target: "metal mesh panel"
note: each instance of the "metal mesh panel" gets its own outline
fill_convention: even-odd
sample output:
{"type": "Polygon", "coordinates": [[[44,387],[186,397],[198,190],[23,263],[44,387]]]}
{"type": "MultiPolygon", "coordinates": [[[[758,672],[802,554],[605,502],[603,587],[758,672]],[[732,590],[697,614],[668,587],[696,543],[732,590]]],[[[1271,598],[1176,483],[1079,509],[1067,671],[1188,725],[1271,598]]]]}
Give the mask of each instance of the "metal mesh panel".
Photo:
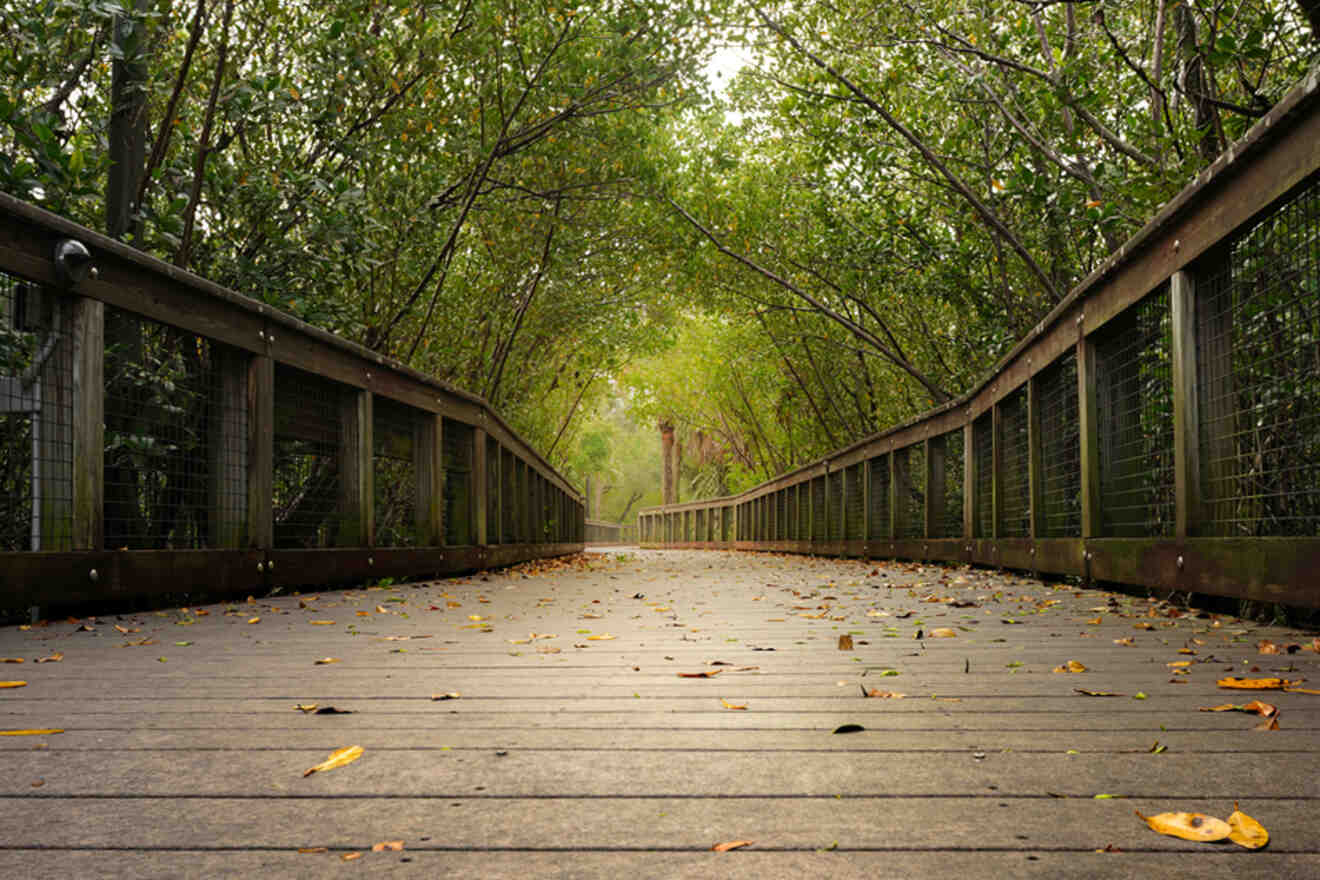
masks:
{"type": "Polygon", "coordinates": [[[824,477],[818,477],[811,480],[811,511],[812,527],[811,536],[815,541],[823,540],[826,534],[826,489],[824,477]]]}
{"type": "Polygon", "coordinates": [[[498,441],[488,435],[485,440],[486,448],[485,468],[486,472],[486,489],[487,543],[492,545],[502,543],[499,526],[501,513],[500,448],[498,441]]]}
{"type": "Polygon", "coordinates": [[[783,540],[788,537],[788,493],[787,489],[782,489],[775,493],[776,525],[776,539],[783,540]]]}
{"type": "Polygon", "coordinates": [[[835,471],[825,474],[827,520],[826,524],[829,540],[834,541],[841,540],[843,535],[842,513],[843,509],[842,472],[835,471]]]}
{"type": "Polygon", "coordinates": [[[71,549],[74,445],[72,423],[73,377],[69,303],[57,294],[0,273],[0,551],[71,549]]]}
{"type": "Polygon", "coordinates": [[[1040,495],[1043,509],[1039,518],[1040,537],[1077,537],[1081,535],[1081,498],[1080,441],[1076,353],[1070,351],[1036,377],[1041,451],[1041,486],[1040,495]]]}
{"type": "Polygon", "coordinates": [[[1171,342],[1167,287],[1143,299],[1108,324],[1097,336],[1097,394],[1101,504],[1104,535],[1120,537],[1170,536],[1175,527],[1173,447],[1173,408],[1170,354],[1171,342]]]}
{"type": "Polygon", "coordinates": [[[275,545],[279,547],[308,548],[332,546],[335,542],[340,506],[341,412],[346,388],[312,374],[277,364],[275,369],[273,507],[275,545]]]}
{"type": "Polygon", "coordinates": [[[376,546],[417,546],[417,475],[415,446],[423,412],[380,396],[373,399],[373,484],[376,546]]]}
{"type": "Polygon", "coordinates": [[[998,490],[1001,494],[1001,519],[998,537],[1031,537],[1030,510],[1029,462],[1030,456],[1027,388],[1023,386],[1010,394],[998,403],[1001,480],[998,490]]]}
{"type": "Polygon", "coordinates": [[[227,408],[219,398],[219,374],[212,344],[203,338],[108,307],[105,312],[105,538],[107,547],[134,549],[195,548],[212,546],[212,517],[235,522],[246,500],[245,480],[213,481],[210,472],[214,465],[243,458],[247,443],[245,424],[241,433],[220,422],[226,417],[242,419],[243,403],[230,397],[227,408]]]}
{"type": "Polygon", "coordinates": [[[973,422],[973,450],[976,494],[974,515],[975,537],[989,538],[994,536],[993,462],[993,420],[991,412],[987,412],[973,422]]]}
{"type": "Polygon", "coordinates": [[[514,518],[516,506],[514,463],[514,456],[510,450],[500,448],[500,514],[498,520],[498,531],[501,543],[511,544],[516,541],[514,518]]]}
{"type": "Polygon", "coordinates": [[[695,540],[700,541],[704,541],[708,540],[706,528],[707,524],[706,519],[706,512],[704,509],[695,511],[695,540]]]}
{"type": "Polygon", "coordinates": [[[443,452],[442,460],[445,473],[444,490],[444,520],[447,545],[466,545],[474,542],[471,499],[474,432],[472,426],[445,418],[442,423],[443,452]]]}
{"type": "Polygon", "coordinates": [[[1314,182],[1293,199],[1233,241],[1218,266],[1210,267],[1197,307],[1198,394],[1201,423],[1201,482],[1206,520],[1198,532],[1218,536],[1320,536],[1320,183],[1314,182]]]}
{"type": "Polygon", "coordinates": [[[897,538],[922,538],[925,533],[925,503],[926,483],[925,450],[923,444],[916,444],[894,452],[895,460],[899,473],[898,485],[899,489],[898,504],[902,513],[899,519],[900,527],[897,538]]]}
{"type": "Polygon", "coordinates": [[[869,460],[868,465],[870,484],[870,500],[871,508],[870,533],[867,537],[871,540],[888,538],[890,534],[889,462],[887,454],[869,460]]]}
{"type": "Polygon", "coordinates": [[[722,523],[721,540],[726,541],[730,540],[732,530],[733,512],[732,507],[724,507],[722,515],[722,523]]]}
{"type": "Polygon", "coordinates": [[[942,438],[944,449],[944,468],[943,507],[938,527],[938,537],[954,538],[963,536],[964,516],[964,475],[965,471],[964,432],[959,429],[944,434],[942,438]]]}
{"type": "Polygon", "coordinates": [[[864,469],[862,464],[858,463],[847,468],[845,478],[845,539],[865,539],[865,512],[864,469]]]}
{"type": "Polygon", "coordinates": [[[810,482],[800,482],[795,484],[793,488],[795,500],[795,538],[800,541],[809,539],[811,525],[810,510],[810,482]]]}

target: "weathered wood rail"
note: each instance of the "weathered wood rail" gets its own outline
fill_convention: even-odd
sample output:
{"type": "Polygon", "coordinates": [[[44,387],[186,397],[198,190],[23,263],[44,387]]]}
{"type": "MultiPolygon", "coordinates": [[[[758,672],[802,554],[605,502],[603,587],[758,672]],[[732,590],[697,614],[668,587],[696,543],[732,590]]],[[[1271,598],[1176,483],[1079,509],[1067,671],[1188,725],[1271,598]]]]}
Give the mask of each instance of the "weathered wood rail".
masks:
{"type": "Polygon", "coordinates": [[[907,423],[892,427],[737,496],[647,509],[639,513],[642,546],[727,547],[974,563],[1308,606],[1320,605],[1320,317],[1320,101],[1314,72],[1083,282],[982,380],[960,398],[907,423]]]}
{"type": "Polygon", "coordinates": [[[470,570],[580,550],[584,536],[583,497],[481,399],[23,202],[0,194],[0,566],[0,610],[169,594],[239,595],[269,587],[470,570]],[[61,242],[80,243],[90,261],[73,245],[60,266],[54,257],[61,242]]]}

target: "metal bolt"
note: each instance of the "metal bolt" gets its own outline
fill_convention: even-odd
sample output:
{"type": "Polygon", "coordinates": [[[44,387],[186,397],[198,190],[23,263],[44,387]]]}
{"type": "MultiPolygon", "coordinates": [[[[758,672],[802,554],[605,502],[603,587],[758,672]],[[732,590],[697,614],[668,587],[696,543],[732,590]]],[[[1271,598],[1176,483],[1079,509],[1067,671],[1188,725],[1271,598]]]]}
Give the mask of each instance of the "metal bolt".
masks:
{"type": "Polygon", "coordinates": [[[97,569],[94,568],[89,570],[89,579],[93,582],[99,582],[99,573],[97,569]]]}
{"type": "Polygon", "coordinates": [[[273,571],[274,567],[274,561],[267,561],[267,571],[273,571]]]}
{"type": "Polygon", "coordinates": [[[1173,244],[1173,249],[1175,252],[1180,250],[1181,244],[1181,240],[1175,240],[1173,244]]]}
{"type": "Polygon", "coordinates": [[[1029,552],[1031,556],[1037,555],[1036,554],[1036,548],[1032,547],[1029,552]]]}
{"type": "Polygon", "coordinates": [[[366,379],[370,380],[372,378],[372,374],[370,371],[366,371],[365,375],[366,379]]]}
{"type": "Polygon", "coordinates": [[[259,330],[258,335],[260,339],[265,340],[266,336],[264,330],[259,330]]]}
{"type": "Polygon", "coordinates": [[[1085,560],[1089,562],[1093,559],[1093,555],[1091,551],[1087,551],[1084,555],[1085,560]]]}
{"type": "Polygon", "coordinates": [[[264,572],[264,563],[260,561],[256,564],[257,572],[264,572]]]}
{"type": "Polygon", "coordinates": [[[1176,560],[1176,565],[1179,570],[1183,569],[1184,565],[1184,557],[1180,555],[1176,560]]]}
{"type": "Polygon", "coordinates": [[[369,556],[367,562],[369,566],[374,566],[374,558],[369,556]]]}
{"type": "Polygon", "coordinates": [[[99,279],[99,269],[94,266],[90,268],[89,273],[91,279],[95,280],[99,279]]]}

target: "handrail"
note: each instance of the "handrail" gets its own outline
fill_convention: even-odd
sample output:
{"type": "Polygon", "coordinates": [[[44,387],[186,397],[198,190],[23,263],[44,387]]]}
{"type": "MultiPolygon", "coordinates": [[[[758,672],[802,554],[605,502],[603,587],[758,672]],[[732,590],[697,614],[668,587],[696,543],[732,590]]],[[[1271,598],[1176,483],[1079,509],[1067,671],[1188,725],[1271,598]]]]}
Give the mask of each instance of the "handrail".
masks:
{"type": "Polygon", "coordinates": [[[583,496],[481,398],[9,195],[0,196],[0,428],[30,435],[30,456],[16,434],[0,436],[4,462],[29,488],[0,514],[0,582],[8,608],[205,591],[231,595],[276,586],[476,569],[580,549],[584,537],[583,496]],[[91,254],[91,271],[71,284],[62,279],[52,258],[58,241],[79,241],[91,254]],[[18,396],[3,376],[12,361],[40,374],[40,405],[18,396]],[[46,364],[32,363],[37,341],[57,352],[46,364]],[[31,544],[17,541],[26,517],[31,519],[31,544]]]}
{"type": "Polygon", "coordinates": [[[1310,406],[1320,407],[1320,369],[1308,362],[1312,315],[1320,317],[1320,270],[1309,256],[1320,236],[1315,205],[1320,199],[1320,74],[1314,71],[1095,270],[965,394],[923,415],[889,427],[735,496],[643,509],[638,518],[643,546],[722,547],[966,562],[1301,605],[1320,605],[1313,572],[1320,559],[1320,471],[1308,463],[1320,455],[1320,423],[1309,419],[1310,406]],[[1261,448],[1246,449],[1253,418],[1270,425],[1251,439],[1261,448]],[[1299,352],[1296,362],[1267,353],[1291,346],[1299,352]]]}

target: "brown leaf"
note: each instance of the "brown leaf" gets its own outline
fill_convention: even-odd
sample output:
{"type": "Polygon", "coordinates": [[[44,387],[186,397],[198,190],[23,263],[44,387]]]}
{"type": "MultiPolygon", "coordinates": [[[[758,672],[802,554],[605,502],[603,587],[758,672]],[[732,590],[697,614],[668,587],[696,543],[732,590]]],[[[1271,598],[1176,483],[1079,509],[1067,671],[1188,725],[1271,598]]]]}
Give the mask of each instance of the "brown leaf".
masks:
{"type": "Polygon", "coordinates": [[[863,696],[867,698],[896,699],[903,699],[906,695],[902,693],[875,689],[868,690],[863,687],[863,696]]]}
{"type": "Polygon", "coordinates": [[[63,660],[64,656],[61,652],[55,652],[46,657],[38,658],[33,662],[37,663],[58,662],[63,660]]]}
{"type": "Polygon", "coordinates": [[[1277,712],[1252,728],[1253,731],[1270,732],[1279,730],[1280,728],[1278,721],[1279,715],[1277,712]]]}
{"type": "Polygon", "coordinates": [[[439,701],[456,699],[460,698],[460,692],[445,692],[443,693],[436,693],[431,695],[431,701],[439,701]]]}
{"type": "Polygon", "coordinates": [[[1125,637],[1127,638],[1114,639],[1113,643],[1117,645],[1128,646],[1134,646],[1134,639],[1131,637],[1125,637]]]}
{"type": "Polygon", "coordinates": [[[0,688],[18,688],[28,686],[26,681],[19,680],[17,681],[0,681],[0,688]]]}
{"type": "Polygon", "coordinates": [[[1200,813],[1174,812],[1163,813],[1152,816],[1144,816],[1138,811],[1134,811],[1153,830],[1166,835],[1199,842],[1211,842],[1228,838],[1232,832],[1228,823],[1220,819],[1200,813]]]}
{"type": "Polygon", "coordinates": [[[1087,667],[1075,660],[1068,660],[1065,664],[1055,667],[1052,671],[1055,673],[1081,673],[1087,671],[1087,667]]]}
{"type": "Polygon", "coordinates": [[[1277,708],[1273,705],[1257,701],[1252,701],[1244,705],[1224,704],[1212,707],[1200,707],[1199,711],[1215,712],[1236,711],[1257,714],[1263,717],[1269,717],[1277,713],[1277,708]]]}
{"type": "Polygon", "coordinates": [[[930,630],[928,634],[929,638],[952,638],[957,636],[956,631],[951,628],[943,627],[930,630]]]}
{"type": "Polygon", "coordinates": [[[854,647],[852,636],[848,634],[839,635],[837,644],[838,650],[845,651],[852,651],[854,647]]]}
{"type": "Polygon", "coordinates": [[[24,658],[0,658],[0,663],[21,663],[25,662],[24,658]]]}
{"type": "Polygon", "coordinates": [[[1228,839],[1241,846],[1251,849],[1258,849],[1268,844],[1269,836],[1265,828],[1256,820],[1240,811],[1237,802],[1234,802],[1234,812],[1228,817],[1228,824],[1232,830],[1228,839]]]}
{"type": "Polygon", "coordinates": [[[335,750],[325,761],[306,770],[303,775],[305,777],[314,773],[337,769],[355,761],[362,756],[364,750],[359,744],[335,750]]]}
{"type": "Polygon", "coordinates": [[[314,665],[325,665],[340,662],[339,658],[330,657],[326,657],[314,661],[314,665]]]}
{"type": "Polygon", "coordinates": [[[1313,695],[1320,695],[1320,690],[1295,687],[1284,687],[1282,691],[1289,693],[1303,693],[1313,695]]]}
{"type": "Polygon", "coordinates": [[[313,620],[308,622],[312,625],[316,625],[325,626],[334,625],[336,621],[330,620],[313,620]]]}
{"type": "Polygon", "coordinates": [[[1075,688],[1074,691],[1080,694],[1093,697],[1115,697],[1124,696],[1122,693],[1089,690],[1080,688],[1075,688]]]}
{"type": "Polygon", "coordinates": [[[362,853],[358,851],[345,853],[340,856],[341,860],[346,862],[356,860],[362,858],[362,853]]]}
{"type": "Polygon", "coordinates": [[[378,842],[371,847],[372,852],[397,851],[402,851],[404,848],[404,841],[402,840],[378,842]]]}
{"type": "Polygon", "coordinates": [[[41,735],[51,735],[65,732],[64,729],[52,729],[32,729],[10,730],[0,730],[0,736],[18,736],[41,735]]]}
{"type": "Polygon", "coordinates": [[[1258,653],[1263,654],[1277,654],[1281,653],[1280,647],[1271,641],[1267,640],[1262,640],[1257,643],[1258,653]]]}
{"type": "Polygon", "coordinates": [[[745,840],[737,840],[718,843],[711,847],[711,851],[724,852],[752,845],[755,841],[745,840]]]}
{"type": "Polygon", "coordinates": [[[719,674],[724,670],[720,669],[715,669],[698,672],[681,672],[677,673],[677,677],[690,678],[710,678],[719,674]]]}
{"type": "Polygon", "coordinates": [[[724,708],[732,710],[745,710],[748,708],[746,704],[733,704],[721,698],[721,702],[724,708]]]}
{"type": "Polygon", "coordinates": [[[300,854],[319,854],[328,852],[327,847],[321,846],[316,847],[301,847],[296,851],[300,854]]]}

